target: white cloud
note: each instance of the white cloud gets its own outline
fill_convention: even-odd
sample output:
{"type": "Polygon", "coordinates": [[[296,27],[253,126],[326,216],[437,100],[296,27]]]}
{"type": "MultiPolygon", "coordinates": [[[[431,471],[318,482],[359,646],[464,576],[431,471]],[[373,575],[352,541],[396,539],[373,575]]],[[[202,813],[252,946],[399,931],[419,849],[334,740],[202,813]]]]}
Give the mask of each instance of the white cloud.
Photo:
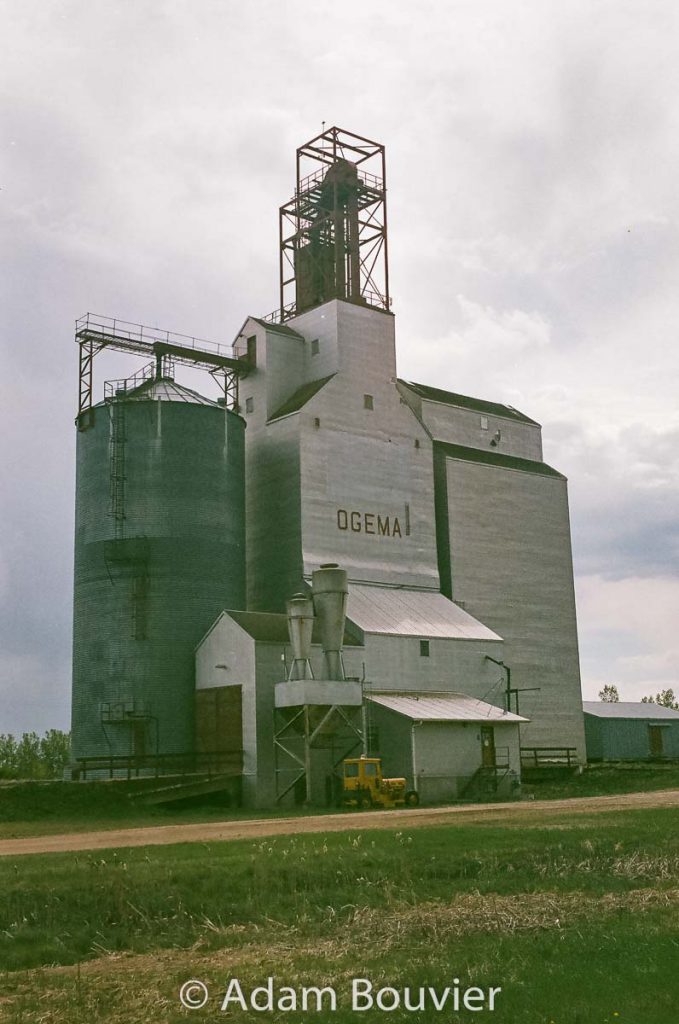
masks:
{"type": "Polygon", "coordinates": [[[596,699],[599,690],[604,683],[616,683],[622,699],[634,700],[669,687],[679,694],[679,636],[676,625],[679,620],[679,579],[668,577],[633,577],[615,580],[603,579],[599,575],[579,578],[576,589],[582,658],[583,690],[586,699],[596,699]]]}
{"type": "Polygon", "coordinates": [[[261,314],[277,306],[277,208],[293,191],[294,149],[326,121],[352,128],[387,144],[391,271],[401,376],[512,404],[544,423],[545,457],[569,476],[577,564],[588,577],[602,577],[579,614],[585,661],[602,667],[624,656],[626,674],[646,677],[668,646],[660,637],[625,653],[593,625],[626,577],[642,578],[645,605],[660,609],[668,597],[665,578],[679,560],[676,526],[679,344],[679,194],[675,186],[679,141],[679,65],[675,55],[679,9],[663,0],[531,1],[512,6],[498,0],[423,0],[416,8],[388,0],[320,9],[309,0],[255,0],[245,5],[171,0],[164,4],[9,3],[2,69],[3,170],[0,221],[9,255],[0,289],[3,398],[0,415],[11,494],[4,507],[3,536],[10,602],[30,612],[30,625],[6,618],[0,637],[57,665],[67,677],[68,616],[61,610],[48,640],[34,624],[52,622],[56,594],[70,601],[75,352],[72,319],[88,309],[229,342],[247,313],[261,314]],[[49,536],[33,553],[14,538],[34,538],[49,521],[49,536]]]}

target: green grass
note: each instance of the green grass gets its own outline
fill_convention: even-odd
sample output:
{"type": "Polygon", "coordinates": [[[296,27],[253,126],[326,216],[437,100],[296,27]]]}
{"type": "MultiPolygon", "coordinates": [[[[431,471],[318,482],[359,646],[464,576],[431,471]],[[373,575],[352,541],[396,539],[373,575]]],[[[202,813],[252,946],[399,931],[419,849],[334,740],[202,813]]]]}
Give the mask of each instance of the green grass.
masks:
{"type": "Polygon", "coordinates": [[[679,788],[679,764],[673,763],[661,764],[637,763],[593,764],[587,766],[582,774],[570,773],[552,779],[548,777],[533,781],[530,770],[524,773],[523,795],[533,795],[536,800],[606,795],[679,788]]]}
{"type": "Polygon", "coordinates": [[[228,805],[220,793],[174,804],[147,806],[130,798],[142,790],[138,783],[116,782],[65,783],[61,782],[28,782],[0,785],[0,839],[133,827],[280,816],[300,812],[286,811],[248,811],[228,805]]]}
{"type": "Polygon", "coordinates": [[[353,1013],[344,1005],[333,1015],[239,1012],[240,1020],[437,1021],[455,1024],[477,1019],[504,1024],[614,1024],[676,1024],[679,988],[679,811],[646,810],[575,818],[554,815],[553,827],[469,825],[281,837],[267,840],[130,849],[113,852],[35,856],[0,861],[0,961],[7,972],[0,985],[0,1018],[13,1024],[186,1021],[177,999],[178,986],[191,976],[206,980],[214,1001],[190,1016],[197,1021],[222,1019],[216,997],[232,975],[253,986],[273,973],[282,985],[331,984],[345,994],[353,975],[370,978],[378,985],[441,985],[456,975],[464,985],[503,986],[497,1013],[353,1013]]]}
{"type": "MultiPolygon", "coordinates": [[[[149,807],[130,799],[130,795],[141,791],[140,784],[121,782],[90,782],[77,784],[57,782],[27,782],[0,785],[0,839],[37,835],[222,820],[299,815],[299,810],[246,811],[228,806],[218,794],[179,804],[149,807]]],[[[555,779],[527,780],[524,786],[524,796],[539,800],[679,788],[679,765],[589,765],[582,775],[570,774],[555,779]]],[[[312,813],[333,813],[335,808],[315,809],[312,813]]]]}

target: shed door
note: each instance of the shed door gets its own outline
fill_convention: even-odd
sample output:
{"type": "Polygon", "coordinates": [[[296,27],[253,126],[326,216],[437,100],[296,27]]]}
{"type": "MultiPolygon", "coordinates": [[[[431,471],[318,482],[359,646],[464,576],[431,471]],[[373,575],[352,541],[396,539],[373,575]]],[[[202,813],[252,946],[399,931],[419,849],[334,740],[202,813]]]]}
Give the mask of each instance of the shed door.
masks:
{"type": "Polygon", "coordinates": [[[482,767],[495,767],[496,763],[496,756],[494,734],[494,728],[491,726],[481,726],[480,732],[481,736],[482,754],[482,767]]]}
{"type": "Polygon", "coordinates": [[[661,726],[649,725],[648,728],[650,754],[653,756],[662,756],[663,752],[663,730],[661,726]]]}
{"type": "Polygon", "coordinates": [[[223,765],[236,764],[241,755],[243,745],[242,730],[242,689],[240,685],[197,690],[195,694],[196,724],[196,752],[215,755],[224,754],[223,765]]]}

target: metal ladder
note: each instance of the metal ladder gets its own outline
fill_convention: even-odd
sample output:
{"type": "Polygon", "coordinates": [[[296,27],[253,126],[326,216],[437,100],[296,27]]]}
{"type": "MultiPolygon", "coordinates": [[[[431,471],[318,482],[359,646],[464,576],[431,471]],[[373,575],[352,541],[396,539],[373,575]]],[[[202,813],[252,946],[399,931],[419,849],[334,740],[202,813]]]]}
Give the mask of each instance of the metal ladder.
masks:
{"type": "Polygon", "coordinates": [[[125,493],[126,473],[125,469],[126,439],[125,402],[113,400],[110,406],[110,422],[111,426],[109,443],[111,512],[114,520],[114,534],[116,539],[122,538],[124,531],[125,509],[125,493]]]}

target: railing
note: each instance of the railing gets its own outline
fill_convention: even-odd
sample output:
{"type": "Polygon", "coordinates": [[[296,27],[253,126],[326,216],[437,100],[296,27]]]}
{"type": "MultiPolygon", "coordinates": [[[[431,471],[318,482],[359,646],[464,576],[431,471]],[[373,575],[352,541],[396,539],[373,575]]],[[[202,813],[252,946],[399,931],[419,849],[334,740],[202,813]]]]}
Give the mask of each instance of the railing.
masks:
{"type": "Polygon", "coordinates": [[[126,393],[135,389],[145,382],[153,378],[155,371],[155,363],[149,363],[133,375],[124,379],[105,381],[104,386],[104,392],[105,398],[113,398],[122,393],[126,393]]]}
{"type": "Polygon", "coordinates": [[[501,747],[495,747],[495,764],[488,767],[493,767],[496,769],[510,768],[510,750],[509,746],[503,746],[501,747]]]}
{"type": "Polygon", "coordinates": [[[575,767],[579,763],[577,757],[577,748],[573,747],[520,747],[522,766],[527,767],[552,766],[560,766],[575,767]]]}
{"type": "Polygon", "coordinates": [[[225,752],[193,752],[173,754],[138,755],[108,755],[76,758],[73,773],[73,780],[86,780],[89,774],[101,778],[102,774],[108,774],[109,779],[125,777],[129,780],[133,778],[166,776],[171,775],[206,775],[210,777],[217,775],[238,775],[242,773],[243,757],[243,750],[236,750],[225,752]]]}
{"type": "MultiPolygon", "coordinates": [[[[318,169],[300,180],[296,192],[297,195],[302,195],[316,185],[322,182],[332,165],[328,164],[318,169]]],[[[371,188],[378,190],[383,190],[383,179],[376,175],[359,169],[358,172],[358,178],[361,183],[371,188]]]]}
{"type": "Polygon", "coordinates": [[[505,780],[513,774],[509,762],[502,764],[497,763],[494,765],[480,766],[468,780],[460,792],[460,798],[465,799],[476,796],[476,797],[493,796],[497,794],[505,780]]]}
{"type": "MultiPolygon", "coordinates": [[[[387,299],[382,294],[369,289],[363,289],[358,298],[346,298],[342,300],[356,303],[360,305],[364,304],[369,307],[379,309],[387,309],[393,303],[390,297],[387,307],[387,299]]],[[[306,309],[297,311],[296,302],[291,302],[283,307],[275,310],[259,318],[270,324],[280,324],[297,315],[306,312],[306,309]]],[[[334,298],[342,298],[336,296],[324,301],[330,301],[334,298]]]]}
{"type": "Polygon", "coordinates": [[[218,355],[231,356],[231,349],[214,342],[161,329],[146,326],[91,313],[88,313],[76,320],[76,340],[81,341],[81,335],[93,334],[104,339],[125,339],[130,342],[144,344],[150,346],[158,342],[204,352],[211,352],[218,355]]]}
{"type": "Polygon", "coordinates": [[[101,702],[99,708],[101,721],[107,723],[114,723],[132,720],[147,719],[151,718],[150,702],[139,698],[128,698],[118,700],[101,702]]]}
{"type": "Polygon", "coordinates": [[[283,323],[287,319],[295,315],[296,311],[296,302],[291,302],[281,309],[278,309],[260,318],[268,323],[277,324],[283,323]]]}

